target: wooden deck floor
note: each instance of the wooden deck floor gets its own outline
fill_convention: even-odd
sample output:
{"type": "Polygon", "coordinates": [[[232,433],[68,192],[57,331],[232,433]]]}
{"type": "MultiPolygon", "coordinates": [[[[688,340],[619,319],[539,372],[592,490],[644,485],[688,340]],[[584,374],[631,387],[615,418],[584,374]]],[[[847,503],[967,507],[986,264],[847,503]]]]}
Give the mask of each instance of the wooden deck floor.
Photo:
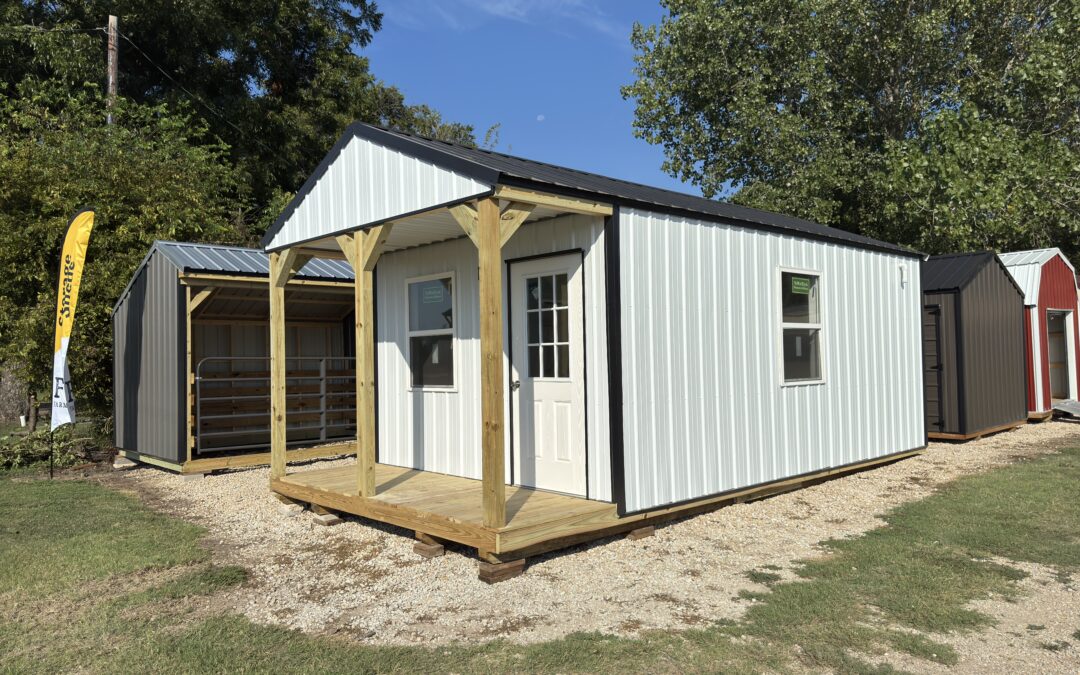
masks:
{"type": "Polygon", "coordinates": [[[600,531],[620,525],[615,505],[571,496],[526,488],[506,486],[507,525],[499,529],[484,528],[482,516],[482,483],[476,480],[379,464],[376,468],[376,497],[367,499],[358,496],[356,470],[353,465],[296,472],[271,482],[275,491],[293,499],[411,529],[431,536],[456,542],[493,554],[521,550],[580,534],[600,531]]]}

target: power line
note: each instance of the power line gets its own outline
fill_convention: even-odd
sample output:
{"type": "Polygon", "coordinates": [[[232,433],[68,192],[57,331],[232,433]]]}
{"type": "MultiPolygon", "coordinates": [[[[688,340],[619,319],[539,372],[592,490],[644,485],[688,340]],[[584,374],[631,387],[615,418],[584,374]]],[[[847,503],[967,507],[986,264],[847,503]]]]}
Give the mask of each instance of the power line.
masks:
{"type": "Polygon", "coordinates": [[[18,32],[42,34],[49,33],[93,33],[106,31],[105,27],[87,28],[46,28],[30,25],[24,25],[20,26],[10,26],[0,27],[0,31],[9,32],[18,32]]]}
{"type": "Polygon", "coordinates": [[[156,62],[128,36],[121,31],[116,32],[129,44],[150,64],[178,88],[190,98],[201,105],[235,130],[242,136],[254,142],[272,155],[280,157],[297,169],[302,168],[289,157],[277,155],[275,151],[257,138],[252,137],[230,120],[218,109],[188,89],[163,67],[156,62]]]}

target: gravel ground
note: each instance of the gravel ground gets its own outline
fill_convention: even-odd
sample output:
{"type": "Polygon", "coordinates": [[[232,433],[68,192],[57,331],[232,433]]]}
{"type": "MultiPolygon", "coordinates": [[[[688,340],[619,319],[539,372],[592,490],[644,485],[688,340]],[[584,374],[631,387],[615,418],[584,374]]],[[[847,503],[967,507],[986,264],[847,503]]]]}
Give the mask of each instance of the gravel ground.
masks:
{"type": "MultiPolygon", "coordinates": [[[[435,644],[503,638],[518,642],[549,640],[580,630],[632,635],[646,629],[691,627],[743,614],[748,602],[737,597],[740,589],[765,590],[747,579],[746,572],[768,565],[780,568],[778,574],[791,579],[794,562],[821,553],[818,542],[831,538],[855,536],[884,523],[877,516],[902,503],[923,498],[944,481],[1080,443],[1080,424],[1049,422],[963,444],[932,444],[927,454],[760,501],[735,505],[658,528],[654,537],[638,541],[609,539],[531,560],[525,575],[490,587],[477,580],[475,558],[468,549],[451,549],[445,557],[425,561],[412,552],[411,532],[353,519],[334,527],[317,526],[309,512],[290,518],[282,516],[267,488],[267,469],[237,471],[192,481],[148,467],[111,475],[108,482],[139,492],[156,507],[207,527],[221,562],[240,564],[251,570],[251,582],[231,595],[232,606],[255,621],[278,624],[313,633],[340,633],[374,644],[435,644]]],[[[984,665],[988,646],[1004,649],[1063,638],[1057,633],[1079,629],[1076,593],[1070,593],[1070,603],[987,605],[979,608],[1005,620],[997,630],[953,641],[959,650],[984,665]],[[1061,616],[1061,629],[1052,631],[1047,615],[1032,623],[1048,625],[1045,635],[1032,637],[1018,627],[1028,610],[1042,614],[1050,607],[1061,616]]],[[[1076,659],[1076,646],[1057,652],[1033,645],[1038,660],[1017,660],[1013,665],[1029,670],[1057,670],[1049,660],[1064,654],[1076,659]]],[[[1033,590],[1032,602],[1059,589],[1041,583],[1049,574],[1044,571],[1024,583],[1033,590]]],[[[353,461],[340,459],[295,468],[299,471],[353,461]]]]}

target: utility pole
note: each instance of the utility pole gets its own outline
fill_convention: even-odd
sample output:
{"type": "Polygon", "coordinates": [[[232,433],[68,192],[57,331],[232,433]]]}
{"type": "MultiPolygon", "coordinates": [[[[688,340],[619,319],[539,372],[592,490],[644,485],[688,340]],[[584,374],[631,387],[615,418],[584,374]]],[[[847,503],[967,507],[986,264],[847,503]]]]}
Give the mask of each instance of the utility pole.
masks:
{"type": "Polygon", "coordinates": [[[111,125],[113,121],[112,109],[115,103],[118,87],[118,20],[116,16],[110,15],[108,18],[107,43],[107,124],[111,125]]]}

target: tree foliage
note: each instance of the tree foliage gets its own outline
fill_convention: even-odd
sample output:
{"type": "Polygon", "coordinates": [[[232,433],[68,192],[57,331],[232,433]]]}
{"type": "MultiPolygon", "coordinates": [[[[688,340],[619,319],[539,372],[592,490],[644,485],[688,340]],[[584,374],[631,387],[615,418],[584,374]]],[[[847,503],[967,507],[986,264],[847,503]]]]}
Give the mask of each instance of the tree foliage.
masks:
{"type": "Polygon", "coordinates": [[[244,174],[260,213],[281,191],[291,192],[301,185],[348,123],[359,120],[473,144],[473,127],[445,121],[431,108],[407,104],[400,91],[379,81],[370,71],[368,60],[355,52],[368,45],[381,26],[382,15],[371,0],[256,0],[240,3],[219,0],[177,3],[172,0],[144,0],[120,4],[107,0],[65,0],[58,2],[0,0],[0,16],[5,26],[16,30],[0,31],[0,83],[6,83],[8,95],[15,83],[59,77],[77,86],[85,82],[104,83],[104,33],[36,33],[29,28],[92,29],[104,26],[109,14],[117,14],[121,33],[119,90],[122,96],[143,104],[190,105],[191,114],[202,119],[212,133],[228,145],[230,158],[244,174]]]}
{"type": "Polygon", "coordinates": [[[102,411],[111,399],[112,334],[111,308],[154,239],[237,242],[243,235],[245,209],[239,172],[227,161],[227,147],[212,138],[205,126],[189,115],[170,113],[165,106],[146,106],[120,101],[115,110],[115,124],[105,125],[104,102],[94,87],[73,91],[62,85],[38,88],[34,94],[0,99],[0,362],[9,364],[25,382],[45,386],[51,373],[58,258],[69,219],[80,208],[93,207],[96,214],[73,332],[70,362],[80,406],[102,411]]]}
{"type": "Polygon", "coordinates": [[[622,91],[636,102],[635,129],[640,136],[665,148],[667,172],[698,185],[708,197],[729,190],[735,202],[786,212],[934,252],[991,248],[1001,250],[1057,244],[1070,254],[1080,253],[1080,10],[1077,0],[913,0],[895,3],[877,0],[664,0],[669,15],[657,26],[635,26],[636,81],[622,91]]]}
{"type": "Polygon", "coordinates": [[[408,104],[399,90],[378,80],[357,51],[371,42],[382,17],[371,0],[254,0],[250,2],[145,0],[121,3],[98,0],[0,0],[0,363],[34,390],[46,388],[51,370],[52,328],[58,259],[68,220],[78,208],[93,206],[97,213],[69,356],[81,408],[106,412],[111,402],[111,308],[154,239],[254,244],[345,128],[355,119],[469,144],[475,143],[472,126],[449,122],[429,106],[408,104]],[[109,13],[120,17],[119,98],[112,127],[105,124],[105,26],[109,13]]]}

